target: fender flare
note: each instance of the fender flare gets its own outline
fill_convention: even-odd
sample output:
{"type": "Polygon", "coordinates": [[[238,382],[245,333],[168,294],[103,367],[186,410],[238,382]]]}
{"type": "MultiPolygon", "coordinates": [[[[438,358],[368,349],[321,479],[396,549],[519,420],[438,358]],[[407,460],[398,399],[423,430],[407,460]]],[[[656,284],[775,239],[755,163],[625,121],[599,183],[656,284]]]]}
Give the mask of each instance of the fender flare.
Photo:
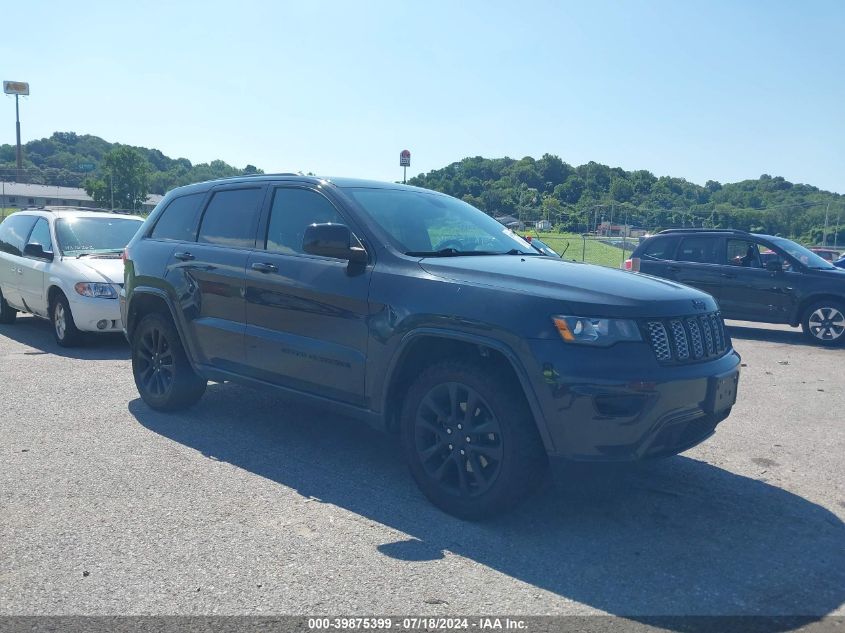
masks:
{"type": "Polygon", "coordinates": [[[535,390],[523,363],[510,346],[498,340],[474,334],[431,327],[422,327],[410,331],[404,334],[396,349],[389,363],[380,398],[381,410],[386,415],[390,388],[394,378],[407,349],[417,339],[424,336],[429,336],[454,340],[490,348],[502,354],[509,363],[517,377],[536,424],[545,448],[548,454],[554,453],[555,448],[547,427],[547,422],[535,390]]]}
{"type": "Polygon", "coordinates": [[[133,303],[136,297],[143,295],[153,296],[163,301],[167,307],[170,317],[176,328],[181,342],[189,361],[194,369],[197,370],[197,365],[195,352],[192,340],[185,335],[186,327],[181,318],[181,312],[176,307],[171,297],[163,289],[147,286],[136,286],[132,291],[131,295],[127,298],[125,327],[127,338],[131,344],[131,340],[132,332],[136,326],[135,319],[131,316],[133,313],[133,303]]]}

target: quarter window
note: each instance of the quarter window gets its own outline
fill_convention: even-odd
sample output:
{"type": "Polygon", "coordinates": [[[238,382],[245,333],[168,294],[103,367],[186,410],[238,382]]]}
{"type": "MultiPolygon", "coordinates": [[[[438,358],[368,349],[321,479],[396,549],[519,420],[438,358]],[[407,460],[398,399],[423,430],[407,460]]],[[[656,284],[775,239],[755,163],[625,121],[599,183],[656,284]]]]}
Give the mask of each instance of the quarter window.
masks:
{"type": "Polygon", "coordinates": [[[253,248],[255,241],[256,223],[263,190],[258,188],[217,191],[210,201],[203,216],[199,232],[198,242],[207,243],[236,248],[253,248]]]}
{"type": "Polygon", "coordinates": [[[310,225],[316,223],[342,223],[344,222],[332,204],[322,195],[314,191],[298,188],[280,188],[275,190],[266,240],[265,248],[270,251],[289,254],[303,253],[302,245],[305,229],[310,225]]]}
{"type": "Polygon", "coordinates": [[[28,243],[36,243],[40,244],[45,252],[52,251],[52,241],[50,233],[49,225],[46,219],[40,217],[37,221],[29,237],[28,243]]]}
{"type": "Polygon", "coordinates": [[[677,238],[670,238],[662,237],[653,240],[644,247],[643,255],[653,259],[662,260],[670,260],[674,258],[678,241],[677,238]]]}
{"type": "Polygon", "coordinates": [[[194,241],[196,234],[196,218],[204,193],[199,193],[178,197],[169,203],[157,220],[150,237],[156,239],[182,241],[194,241]]]}
{"type": "Polygon", "coordinates": [[[683,239],[678,250],[676,260],[687,262],[717,264],[716,248],[717,240],[711,237],[691,237],[683,239]]]}

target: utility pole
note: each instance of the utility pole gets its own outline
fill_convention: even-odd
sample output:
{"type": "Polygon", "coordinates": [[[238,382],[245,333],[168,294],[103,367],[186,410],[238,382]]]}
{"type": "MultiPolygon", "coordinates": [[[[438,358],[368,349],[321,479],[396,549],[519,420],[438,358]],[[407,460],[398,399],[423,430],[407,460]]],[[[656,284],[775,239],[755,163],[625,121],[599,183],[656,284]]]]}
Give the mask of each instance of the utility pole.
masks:
{"type": "Polygon", "coordinates": [[[110,187],[111,207],[112,212],[114,209],[114,198],[113,177],[113,167],[110,171],[110,187]]]}
{"type": "Polygon", "coordinates": [[[826,241],[827,239],[828,225],[829,209],[830,205],[829,201],[826,208],[825,217],[825,223],[823,237],[823,247],[827,247],[826,241]]]}

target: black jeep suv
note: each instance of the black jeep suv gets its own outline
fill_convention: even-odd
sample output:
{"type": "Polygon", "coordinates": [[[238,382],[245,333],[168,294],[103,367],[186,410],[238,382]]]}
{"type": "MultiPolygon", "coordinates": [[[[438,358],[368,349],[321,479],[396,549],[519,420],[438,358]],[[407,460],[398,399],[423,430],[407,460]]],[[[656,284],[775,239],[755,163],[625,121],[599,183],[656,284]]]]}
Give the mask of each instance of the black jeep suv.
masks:
{"type": "Polygon", "coordinates": [[[505,509],[525,497],[549,465],[549,457],[599,461],[630,460],[676,454],[706,439],[735,403],[739,364],[713,297],[679,284],[545,256],[486,214],[450,196],[402,185],[290,175],[264,175],[195,184],[167,194],[126,249],[121,309],[137,388],[145,403],[158,410],[177,410],[200,399],[208,381],[232,381],[302,397],[398,433],[413,476],[425,494],[442,510],[473,519],[505,509]]]}
{"type": "Polygon", "coordinates": [[[725,318],[802,326],[804,332],[812,341],[827,346],[845,345],[845,273],[811,251],[788,239],[733,230],[669,229],[645,240],[636,248],[626,264],[628,268],[693,286],[710,294],[716,299],[725,318]]]}

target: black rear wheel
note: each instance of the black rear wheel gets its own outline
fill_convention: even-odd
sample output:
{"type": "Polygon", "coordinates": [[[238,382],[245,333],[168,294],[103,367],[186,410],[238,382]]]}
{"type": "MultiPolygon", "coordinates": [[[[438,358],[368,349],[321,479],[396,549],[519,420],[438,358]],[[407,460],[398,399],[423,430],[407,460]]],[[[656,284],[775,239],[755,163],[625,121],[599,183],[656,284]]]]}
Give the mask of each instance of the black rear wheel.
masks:
{"type": "Polygon", "coordinates": [[[0,324],[12,324],[15,322],[17,315],[17,310],[10,307],[3,297],[1,290],[0,293],[0,324]]]}
{"type": "Polygon", "coordinates": [[[427,368],[411,386],[406,399],[401,419],[403,442],[412,474],[423,492],[438,507],[461,518],[478,519],[507,510],[526,498],[537,484],[545,471],[547,459],[533,419],[521,393],[500,370],[465,361],[443,361],[427,368]]]}
{"type": "Polygon", "coordinates": [[[177,331],[170,319],[163,314],[153,313],[144,317],[136,328],[132,338],[132,367],[136,386],[143,400],[154,409],[165,411],[172,411],[186,408],[196,403],[205,392],[207,381],[195,373],[186,355],[177,331]]]}

